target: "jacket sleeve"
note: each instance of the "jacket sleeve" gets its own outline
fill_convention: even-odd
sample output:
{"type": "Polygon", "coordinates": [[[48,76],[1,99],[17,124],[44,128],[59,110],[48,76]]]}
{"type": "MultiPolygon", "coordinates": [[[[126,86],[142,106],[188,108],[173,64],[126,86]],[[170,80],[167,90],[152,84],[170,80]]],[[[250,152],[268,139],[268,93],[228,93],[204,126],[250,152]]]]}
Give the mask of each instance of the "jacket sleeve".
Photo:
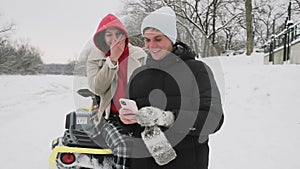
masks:
{"type": "Polygon", "coordinates": [[[96,94],[99,95],[103,95],[111,86],[112,82],[114,79],[118,70],[118,66],[114,67],[110,67],[108,61],[109,63],[109,60],[102,56],[101,58],[101,53],[96,51],[92,51],[90,55],[87,62],[87,75],[89,88],[96,94]],[[94,55],[99,55],[99,57],[98,57],[94,55]]]}
{"type": "Polygon", "coordinates": [[[222,106],[220,93],[218,87],[214,78],[213,72],[211,70],[204,62],[202,67],[196,76],[196,80],[198,85],[200,100],[200,104],[199,109],[196,120],[194,124],[196,135],[207,137],[210,134],[214,133],[220,129],[223,123],[224,119],[223,109],[222,106]]]}

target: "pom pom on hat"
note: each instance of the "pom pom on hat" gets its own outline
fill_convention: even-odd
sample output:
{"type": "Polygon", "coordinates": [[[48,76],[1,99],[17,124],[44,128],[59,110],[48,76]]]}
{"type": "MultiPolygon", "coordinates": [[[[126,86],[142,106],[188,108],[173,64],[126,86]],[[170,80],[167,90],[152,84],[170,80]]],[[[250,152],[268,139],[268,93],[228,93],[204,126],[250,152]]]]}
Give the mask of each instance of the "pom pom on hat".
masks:
{"type": "Polygon", "coordinates": [[[157,29],[163,33],[165,35],[175,44],[177,37],[176,21],[176,17],[175,13],[170,7],[166,6],[164,7],[162,7],[152,12],[147,16],[144,19],[142,23],[141,30],[142,35],[145,32],[143,32],[145,28],[150,27],[157,29]]]}

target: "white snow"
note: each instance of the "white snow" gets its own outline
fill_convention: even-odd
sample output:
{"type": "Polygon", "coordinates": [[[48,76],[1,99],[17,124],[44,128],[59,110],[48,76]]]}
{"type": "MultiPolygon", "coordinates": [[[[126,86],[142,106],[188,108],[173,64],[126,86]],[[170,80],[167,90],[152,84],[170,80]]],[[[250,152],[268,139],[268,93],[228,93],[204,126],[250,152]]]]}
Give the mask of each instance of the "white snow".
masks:
{"type": "MultiPolygon", "coordinates": [[[[263,57],[256,54],[250,57],[243,56],[231,57],[218,57],[203,60],[213,67],[222,94],[225,113],[225,122],[221,130],[210,138],[210,169],[293,169],[300,168],[299,154],[300,150],[300,65],[263,65],[263,57]]],[[[20,76],[0,75],[0,160],[1,168],[8,169],[43,169],[48,168],[48,158],[51,152],[51,140],[63,134],[65,114],[82,105],[87,106],[89,101],[82,99],[85,103],[81,102],[76,94],[72,91],[83,86],[85,82],[79,83],[77,78],[70,76],[49,75],[29,76],[20,76]]]]}

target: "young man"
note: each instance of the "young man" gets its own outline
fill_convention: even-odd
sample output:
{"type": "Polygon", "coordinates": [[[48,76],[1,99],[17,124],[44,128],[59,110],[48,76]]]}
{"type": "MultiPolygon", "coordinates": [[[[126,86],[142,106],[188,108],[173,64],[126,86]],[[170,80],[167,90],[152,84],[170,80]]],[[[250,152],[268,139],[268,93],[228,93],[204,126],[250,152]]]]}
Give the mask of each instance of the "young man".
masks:
{"type": "MultiPolygon", "coordinates": [[[[145,65],[135,70],[131,78],[128,90],[128,97],[136,101],[139,111],[135,112],[129,109],[122,108],[120,118],[123,123],[136,126],[134,133],[134,137],[140,137],[144,129],[153,126],[159,126],[173,147],[177,155],[175,159],[162,166],[156,163],[152,156],[138,158],[134,153],[131,162],[131,169],[137,169],[141,168],[148,169],[156,169],[160,168],[169,169],[180,169],[184,168],[195,169],[207,169],[209,153],[208,135],[213,133],[220,129],[223,122],[223,112],[221,102],[220,94],[211,70],[205,63],[195,60],[196,55],[189,46],[181,42],[177,42],[176,17],[175,12],[169,7],[163,7],[151,13],[143,20],[141,29],[145,42],[145,47],[149,50],[150,56],[145,65]],[[173,120],[175,116],[175,123],[173,120]]],[[[146,146],[136,145],[132,148],[138,147],[146,152],[147,142],[146,146]]]]}

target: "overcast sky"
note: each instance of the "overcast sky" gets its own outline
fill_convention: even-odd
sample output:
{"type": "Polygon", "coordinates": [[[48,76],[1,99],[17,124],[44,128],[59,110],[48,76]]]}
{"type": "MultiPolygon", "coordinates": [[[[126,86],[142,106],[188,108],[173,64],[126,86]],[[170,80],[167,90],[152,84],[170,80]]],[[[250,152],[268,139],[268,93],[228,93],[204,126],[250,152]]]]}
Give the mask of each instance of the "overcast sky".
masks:
{"type": "Polygon", "coordinates": [[[11,21],[17,25],[14,34],[14,39],[21,39],[27,41],[32,45],[38,48],[42,53],[42,59],[44,63],[66,63],[71,60],[74,60],[79,54],[83,46],[94,33],[101,19],[109,12],[117,13],[121,6],[120,0],[43,0],[0,0],[0,21],[11,21]]]}
{"type": "MultiPolygon", "coordinates": [[[[66,63],[77,58],[83,46],[93,35],[101,19],[108,13],[116,13],[120,10],[122,5],[121,0],[0,0],[0,24],[4,21],[12,21],[17,26],[13,34],[14,39],[21,39],[27,41],[32,45],[38,48],[42,53],[42,59],[44,63],[66,63]]],[[[278,4],[277,8],[282,10],[280,4],[284,3],[288,3],[288,0],[274,0],[274,3],[278,4]]]]}

